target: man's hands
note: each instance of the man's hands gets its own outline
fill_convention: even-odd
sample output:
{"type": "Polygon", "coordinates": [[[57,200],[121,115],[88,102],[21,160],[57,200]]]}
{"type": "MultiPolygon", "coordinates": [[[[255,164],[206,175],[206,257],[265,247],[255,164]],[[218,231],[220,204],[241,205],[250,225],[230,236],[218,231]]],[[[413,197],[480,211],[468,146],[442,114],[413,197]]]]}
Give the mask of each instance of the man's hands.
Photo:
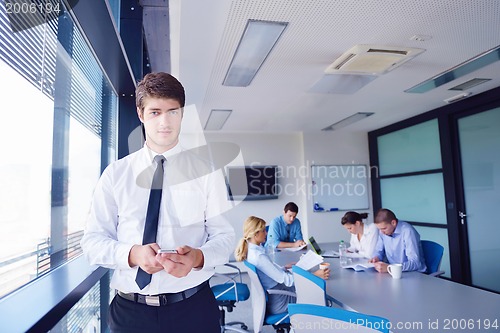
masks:
{"type": "Polygon", "coordinates": [[[183,277],[187,275],[193,268],[199,268],[203,267],[204,262],[204,258],[203,254],[201,250],[197,249],[185,245],[177,248],[176,247],[177,253],[166,253],[158,254],[156,258],[163,267],[167,273],[176,277],[183,277]]]}
{"type": "Polygon", "coordinates": [[[386,273],[388,264],[382,261],[377,257],[374,257],[368,261],[371,263],[374,263],[374,269],[381,273],[386,273]]]}
{"type": "Polygon", "coordinates": [[[304,240],[298,240],[294,242],[295,246],[293,247],[300,247],[307,244],[305,242],[304,240]]]}
{"type": "Polygon", "coordinates": [[[289,248],[300,247],[307,244],[306,243],[304,240],[298,240],[294,242],[287,242],[281,241],[277,246],[277,248],[289,248]]]}
{"type": "Polygon", "coordinates": [[[157,253],[160,247],[155,243],[144,245],[134,245],[129,254],[129,267],[140,266],[146,273],[153,274],[164,269],[170,275],[177,277],[184,277],[194,268],[199,268],[203,267],[204,261],[203,251],[190,247],[186,245],[176,248],[177,253],[165,253],[159,254],[157,253]]]}
{"type": "Polygon", "coordinates": [[[385,273],[389,271],[387,271],[388,264],[384,262],[380,261],[376,262],[375,261],[374,267],[377,271],[381,273],[385,273]]]}
{"type": "Polygon", "coordinates": [[[156,260],[157,253],[160,248],[157,243],[152,243],[145,245],[134,245],[129,253],[129,266],[131,267],[140,266],[142,270],[150,274],[152,274],[162,270],[163,266],[156,260]]]}

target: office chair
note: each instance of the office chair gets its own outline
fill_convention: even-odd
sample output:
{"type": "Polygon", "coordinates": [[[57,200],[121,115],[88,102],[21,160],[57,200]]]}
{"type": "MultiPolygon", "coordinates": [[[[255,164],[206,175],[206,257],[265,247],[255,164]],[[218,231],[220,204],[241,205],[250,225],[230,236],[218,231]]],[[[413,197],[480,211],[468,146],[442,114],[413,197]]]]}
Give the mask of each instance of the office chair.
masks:
{"type": "Polygon", "coordinates": [[[304,304],[312,304],[324,306],[331,306],[335,304],[342,306],[342,304],[326,293],[326,281],[310,272],[294,265],[292,268],[297,297],[297,303],[304,304]]]}
{"type": "Polygon", "coordinates": [[[338,332],[360,332],[364,333],[373,332],[380,332],[389,333],[389,328],[390,324],[389,320],[384,318],[341,309],[322,306],[309,304],[300,304],[290,304],[288,308],[291,320],[291,326],[294,333],[329,332],[333,331],[338,332]]]}
{"type": "Polygon", "coordinates": [[[426,240],[421,240],[422,250],[423,248],[424,259],[427,269],[425,273],[431,276],[439,276],[445,273],[439,270],[444,251],[444,247],[434,241],[426,240]]]}
{"type": "Polygon", "coordinates": [[[287,312],[276,314],[266,314],[266,303],[268,298],[268,294],[279,294],[295,296],[297,295],[294,293],[282,290],[264,290],[257,273],[257,268],[252,264],[247,261],[244,261],[245,265],[249,268],[248,272],[251,283],[251,295],[253,314],[253,321],[254,333],[258,333],[261,332],[263,325],[272,325],[277,332],[289,332],[290,326],[290,320],[287,312]]]}
{"type": "Polygon", "coordinates": [[[213,292],[220,310],[220,317],[221,333],[225,332],[226,330],[244,333],[248,333],[246,323],[236,321],[227,323],[225,321],[225,308],[228,312],[232,312],[235,307],[237,302],[248,300],[250,293],[248,286],[242,282],[241,270],[236,266],[229,264],[225,264],[225,266],[235,269],[237,273],[226,275],[215,273],[214,276],[222,276],[228,279],[224,283],[211,286],[212,292],[213,292]],[[238,324],[241,328],[236,327],[238,324]]]}

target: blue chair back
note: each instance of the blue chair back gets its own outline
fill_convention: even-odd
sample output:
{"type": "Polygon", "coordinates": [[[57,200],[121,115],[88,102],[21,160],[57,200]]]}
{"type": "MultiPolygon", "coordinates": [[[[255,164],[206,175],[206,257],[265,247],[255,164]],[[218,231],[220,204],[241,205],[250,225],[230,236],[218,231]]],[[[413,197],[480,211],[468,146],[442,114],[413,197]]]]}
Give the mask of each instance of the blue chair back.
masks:
{"type": "Polygon", "coordinates": [[[292,272],[294,276],[294,282],[297,295],[297,303],[322,305],[326,305],[326,281],[308,271],[294,265],[292,268],[292,272]]]}
{"type": "Polygon", "coordinates": [[[300,304],[289,304],[288,309],[291,319],[291,323],[294,333],[308,333],[312,332],[311,328],[314,328],[314,333],[323,332],[380,332],[389,333],[390,321],[384,318],[346,310],[342,309],[322,306],[309,304],[300,304]]]}
{"type": "Polygon", "coordinates": [[[425,263],[427,267],[426,274],[432,274],[438,272],[441,262],[443,256],[444,250],[443,246],[433,241],[427,240],[421,240],[422,249],[423,249],[425,263]]]}
{"type": "Polygon", "coordinates": [[[249,268],[248,273],[251,282],[250,289],[253,315],[254,333],[261,332],[263,324],[276,326],[283,324],[289,325],[289,317],[288,313],[284,313],[269,315],[266,314],[267,291],[263,287],[258,276],[257,270],[256,266],[245,260],[244,264],[249,268]]]}

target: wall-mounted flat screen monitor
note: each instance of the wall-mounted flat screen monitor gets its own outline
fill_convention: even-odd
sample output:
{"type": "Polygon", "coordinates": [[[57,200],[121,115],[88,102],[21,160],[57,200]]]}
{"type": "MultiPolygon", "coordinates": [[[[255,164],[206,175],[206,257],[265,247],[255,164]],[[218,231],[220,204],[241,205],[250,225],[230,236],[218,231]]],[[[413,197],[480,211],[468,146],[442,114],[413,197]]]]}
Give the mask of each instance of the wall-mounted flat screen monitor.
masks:
{"type": "Polygon", "coordinates": [[[263,165],[257,166],[248,166],[228,167],[226,172],[229,198],[231,200],[257,200],[278,199],[278,193],[277,166],[263,165]]]}

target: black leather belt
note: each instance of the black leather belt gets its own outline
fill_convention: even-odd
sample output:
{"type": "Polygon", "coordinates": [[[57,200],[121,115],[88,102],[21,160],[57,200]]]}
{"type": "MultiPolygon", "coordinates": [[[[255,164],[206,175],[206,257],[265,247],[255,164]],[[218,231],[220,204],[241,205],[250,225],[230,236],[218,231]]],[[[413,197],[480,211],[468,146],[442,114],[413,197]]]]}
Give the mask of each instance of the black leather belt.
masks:
{"type": "Polygon", "coordinates": [[[144,295],[136,293],[124,293],[118,290],[118,295],[124,299],[138,303],[145,304],[151,306],[162,306],[182,301],[194,295],[203,288],[208,286],[208,280],[199,285],[183,291],[175,293],[168,293],[156,295],[144,295]]]}

